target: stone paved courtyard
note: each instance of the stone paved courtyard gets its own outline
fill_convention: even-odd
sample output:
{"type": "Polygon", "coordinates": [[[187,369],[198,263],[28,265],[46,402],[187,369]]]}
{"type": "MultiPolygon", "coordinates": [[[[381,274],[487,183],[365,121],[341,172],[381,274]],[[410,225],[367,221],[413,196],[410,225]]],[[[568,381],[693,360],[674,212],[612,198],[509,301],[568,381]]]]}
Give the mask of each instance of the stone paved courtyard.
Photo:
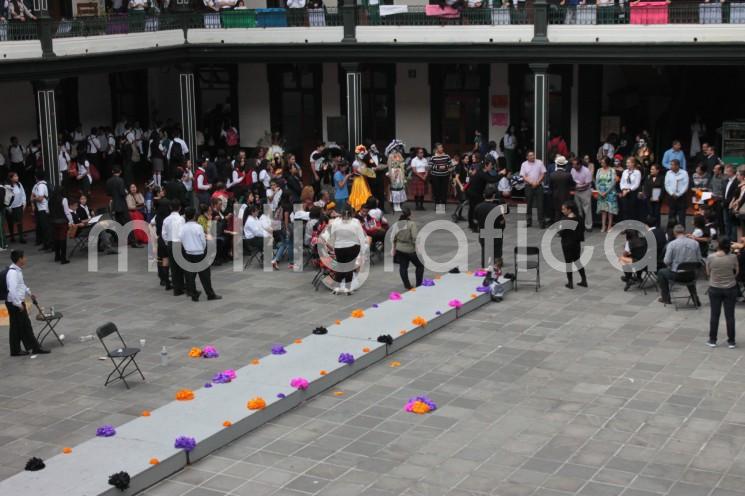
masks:
{"type": "MultiPolygon", "coordinates": [[[[544,267],[540,293],[527,284],[500,304],[491,304],[453,323],[148,490],[145,494],[198,496],[287,494],[354,495],[518,495],[731,496],[745,494],[745,409],[741,349],[706,348],[708,304],[696,311],[661,307],[654,293],[624,292],[617,276],[597,248],[589,274],[590,289],[565,290],[564,275],[544,267]],[[427,393],[440,405],[436,413],[421,417],[402,412],[407,397],[427,393]]],[[[375,266],[369,282],[353,297],[336,297],[310,289],[310,273],[216,270],[212,279],[223,301],[197,304],[167,295],[157,285],[157,276],[144,274],[144,262],[133,263],[128,273],[116,273],[114,257],[103,258],[99,274],[85,274],[83,257],[64,267],[49,263],[50,256],[33,253],[25,279],[44,303],[66,313],[62,326],[67,345],[37,359],[13,359],[0,353],[0,473],[4,478],[20,470],[29,456],[49,457],[92,436],[97,425],[121,423],[171,400],[177,388],[199,386],[218,369],[237,367],[268,352],[270,345],[306,335],[314,326],[348,315],[350,310],[385,299],[388,291],[401,288],[397,273],[383,274],[382,263],[375,266]],[[148,340],[139,361],[148,380],[127,391],[120,385],[102,387],[111,364],[97,360],[103,353],[97,341],[81,343],[77,339],[108,319],[118,323],[128,341],[148,340]],[[222,352],[218,361],[188,359],[189,347],[213,344],[222,352]],[[158,353],[165,344],[171,360],[167,367],[160,366],[158,353]]],[[[452,253],[454,239],[444,234],[432,236],[432,253],[452,253]]],[[[511,272],[514,223],[508,228],[505,255],[511,272]]],[[[469,234],[472,268],[478,264],[476,236],[469,234]]],[[[589,244],[602,245],[597,231],[588,238],[589,244]]],[[[529,229],[528,240],[534,242],[541,231],[529,229]]],[[[704,295],[705,281],[699,281],[699,294],[704,295]]],[[[431,211],[419,219],[435,218],[431,211]]]]}

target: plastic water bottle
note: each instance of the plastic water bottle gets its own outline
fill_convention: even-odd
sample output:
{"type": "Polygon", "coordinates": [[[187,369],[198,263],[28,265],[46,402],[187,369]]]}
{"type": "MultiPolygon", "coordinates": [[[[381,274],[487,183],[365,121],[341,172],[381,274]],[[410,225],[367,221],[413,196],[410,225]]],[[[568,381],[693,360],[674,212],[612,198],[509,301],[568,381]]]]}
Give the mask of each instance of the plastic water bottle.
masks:
{"type": "Polygon", "coordinates": [[[161,366],[166,366],[168,362],[168,353],[166,347],[167,346],[163,346],[160,352],[160,362],[161,366]]]}
{"type": "Polygon", "coordinates": [[[86,336],[81,336],[79,339],[80,342],[85,342],[93,340],[93,335],[84,335],[86,336]]]}

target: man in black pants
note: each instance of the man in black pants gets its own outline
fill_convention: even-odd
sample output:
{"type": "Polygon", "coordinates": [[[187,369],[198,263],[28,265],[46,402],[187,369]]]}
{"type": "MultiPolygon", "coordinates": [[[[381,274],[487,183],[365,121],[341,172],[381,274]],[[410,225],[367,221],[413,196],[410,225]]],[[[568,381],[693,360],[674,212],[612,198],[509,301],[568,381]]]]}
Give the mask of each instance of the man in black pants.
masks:
{"type": "Polygon", "coordinates": [[[475,210],[477,205],[483,201],[485,188],[490,183],[495,183],[502,179],[500,175],[489,174],[494,166],[492,161],[488,160],[484,162],[483,170],[477,171],[471,176],[468,189],[466,191],[467,198],[469,203],[468,224],[473,232],[478,232],[478,226],[475,221],[475,210]]]}
{"type": "Polygon", "coordinates": [[[174,296],[179,296],[184,294],[184,274],[183,270],[175,259],[174,254],[174,243],[180,242],[181,231],[184,224],[184,219],[180,216],[181,203],[177,200],[172,200],[170,203],[171,214],[164,219],[161,228],[161,236],[167,247],[168,265],[171,275],[171,280],[174,296]]]}
{"type": "Polygon", "coordinates": [[[499,211],[491,220],[487,229],[487,219],[493,210],[502,208],[500,203],[497,199],[497,189],[495,185],[490,184],[486,186],[484,193],[484,201],[477,205],[474,213],[476,222],[479,228],[479,242],[481,246],[481,267],[485,268],[489,265],[493,264],[495,260],[502,257],[503,236],[505,225],[505,219],[503,213],[499,211]],[[486,257],[486,240],[490,238],[493,240],[491,257],[486,257]]]}
{"type": "Polygon", "coordinates": [[[3,275],[5,279],[5,286],[7,293],[5,304],[8,311],[10,323],[9,338],[10,352],[11,356],[25,356],[31,353],[38,354],[47,354],[50,350],[42,349],[34,334],[25,301],[26,296],[30,296],[35,302],[35,297],[31,294],[30,289],[26,286],[23,278],[22,269],[26,264],[26,259],[23,250],[12,250],[11,255],[11,264],[3,275]],[[22,341],[26,351],[22,351],[20,345],[22,341]]]}
{"type": "Polygon", "coordinates": [[[43,170],[38,170],[36,173],[37,182],[32,189],[31,196],[34,207],[36,223],[36,245],[41,245],[40,249],[44,251],[51,250],[51,233],[49,219],[49,190],[45,179],[45,174],[43,170]]]}
{"type": "MultiPolygon", "coordinates": [[[[207,254],[206,250],[207,246],[205,233],[201,225],[196,222],[196,210],[192,207],[185,208],[185,216],[186,222],[181,231],[181,240],[186,260],[191,263],[204,263],[205,267],[201,268],[198,272],[200,282],[206,294],[208,300],[218,300],[223,297],[214,293],[211,282],[211,274],[210,265],[203,262],[207,254]]],[[[197,273],[186,268],[184,271],[187,294],[191,296],[193,301],[199,301],[201,292],[196,290],[195,282],[197,273]]]]}

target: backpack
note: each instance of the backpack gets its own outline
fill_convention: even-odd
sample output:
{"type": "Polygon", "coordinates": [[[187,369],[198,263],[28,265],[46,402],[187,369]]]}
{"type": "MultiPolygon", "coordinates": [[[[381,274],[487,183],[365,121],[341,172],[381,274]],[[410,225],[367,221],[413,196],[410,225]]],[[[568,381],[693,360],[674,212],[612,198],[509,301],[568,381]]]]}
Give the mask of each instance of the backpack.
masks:
{"type": "Polygon", "coordinates": [[[3,196],[3,203],[6,208],[9,208],[13,201],[14,197],[13,190],[12,186],[8,185],[3,185],[3,191],[0,192],[3,196]]]}
{"type": "Polygon", "coordinates": [[[6,266],[0,273],[0,298],[2,298],[2,301],[7,301],[9,290],[7,284],[7,276],[9,269],[10,271],[10,266],[6,266]]]}
{"type": "Polygon", "coordinates": [[[235,128],[231,127],[227,130],[226,135],[226,144],[231,147],[238,146],[239,142],[239,136],[235,128]]]}
{"type": "Polygon", "coordinates": [[[171,148],[170,161],[176,161],[179,165],[184,161],[184,157],[183,150],[180,144],[174,140],[171,143],[171,148]]]}

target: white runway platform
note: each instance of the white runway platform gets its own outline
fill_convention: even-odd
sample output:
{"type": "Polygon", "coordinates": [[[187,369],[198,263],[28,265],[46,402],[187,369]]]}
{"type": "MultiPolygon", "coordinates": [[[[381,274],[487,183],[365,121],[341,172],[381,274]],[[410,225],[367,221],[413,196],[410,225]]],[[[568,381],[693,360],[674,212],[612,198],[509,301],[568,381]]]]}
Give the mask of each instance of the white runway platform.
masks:
{"type": "Polygon", "coordinates": [[[489,295],[475,291],[483,279],[472,274],[447,274],[434,281],[435,285],[404,293],[399,301],[387,300],[364,310],[364,318],[348,317],[337,324],[307,323],[309,334],[317,326],[325,325],[329,333],[324,335],[310,334],[299,344],[286,344],[287,354],[264,356],[258,365],[248,365],[236,369],[237,379],[227,384],[216,384],[210,388],[194,388],[195,398],[191,401],[176,401],[116,428],[116,436],[98,439],[92,431],[92,439],[74,447],[71,454],[60,454],[45,461],[46,468],[40,471],[20,473],[0,483],[0,496],[95,496],[133,495],[185,467],[187,463],[186,452],[173,447],[177,436],[192,436],[198,443],[188,458],[193,462],[222,447],[376,362],[490,301],[489,295]],[[131,477],[130,488],[123,492],[108,484],[109,475],[125,470],[131,477]],[[258,395],[266,401],[266,409],[252,411],[247,408],[247,402],[258,395]],[[306,391],[299,391],[290,386],[291,378],[304,377],[311,383],[306,391]],[[351,353],[356,358],[353,365],[338,363],[340,353],[351,353]],[[389,334],[393,339],[392,346],[376,342],[380,334],[389,334]],[[424,327],[411,322],[417,315],[428,321],[424,327]],[[459,308],[450,307],[448,303],[455,298],[464,304],[459,308]],[[152,458],[159,459],[158,465],[149,464],[152,458]],[[231,426],[223,427],[225,421],[233,422],[231,426]]]}

